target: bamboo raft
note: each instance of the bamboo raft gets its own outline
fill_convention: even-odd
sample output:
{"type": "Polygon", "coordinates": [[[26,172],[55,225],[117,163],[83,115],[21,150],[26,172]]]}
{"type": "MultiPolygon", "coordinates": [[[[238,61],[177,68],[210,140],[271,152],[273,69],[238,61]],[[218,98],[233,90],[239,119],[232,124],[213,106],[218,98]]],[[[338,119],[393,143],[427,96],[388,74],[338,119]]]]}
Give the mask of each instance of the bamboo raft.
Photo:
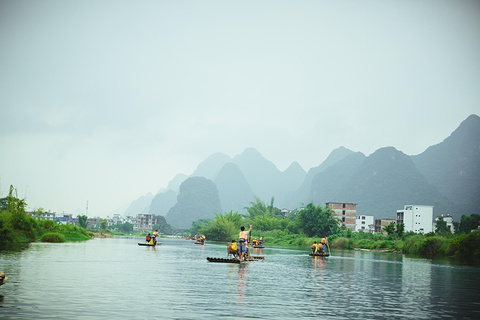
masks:
{"type": "MultiPolygon", "coordinates": [[[[211,262],[224,263],[240,263],[240,261],[238,259],[234,258],[226,259],[228,258],[220,258],[206,257],[207,261],[211,262]]],[[[249,261],[262,261],[266,258],[263,256],[250,256],[248,260],[249,261]]]]}
{"type": "Polygon", "coordinates": [[[265,247],[262,245],[253,245],[253,248],[260,248],[260,249],[265,247]]]}
{"type": "MultiPolygon", "coordinates": [[[[139,246],[155,246],[155,244],[143,243],[138,243],[139,246]]],[[[162,242],[157,242],[156,244],[157,246],[162,244],[160,243],[162,242]]]]}
{"type": "Polygon", "coordinates": [[[309,253],[310,256],[329,256],[329,255],[328,253],[324,253],[318,252],[316,253],[309,253]]]}

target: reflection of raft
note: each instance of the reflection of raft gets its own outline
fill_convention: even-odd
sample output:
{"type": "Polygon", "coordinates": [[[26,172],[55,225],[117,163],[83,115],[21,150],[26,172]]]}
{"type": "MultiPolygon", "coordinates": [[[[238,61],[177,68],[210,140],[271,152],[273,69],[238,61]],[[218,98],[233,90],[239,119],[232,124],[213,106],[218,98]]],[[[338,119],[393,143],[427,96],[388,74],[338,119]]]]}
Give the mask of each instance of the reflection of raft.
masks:
{"type": "MultiPolygon", "coordinates": [[[[155,246],[155,244],[143,243],[138,243],[139,246],[155,246]]],[[[160,243],[162,242],[157,242],[156,244],[157,246],[162,244],[160,243]]]]}
{"type": "Polygon", "coordinates": [[[310,256],[329,256],[329,254],[324,252],[322,253],[323,252],[319,252],[315,253],[309,253],[310,256]]]}
{"type": "MultiPolygon", "coordinates": [[[[206,257],[207,261],[211,262],[226,263],[239,263],[241,262],[237,259],[216,258],[210,257],[206,257]]],[[[262,261],[266,258],[263,256],[250,256],[248,260],[249,261],[262,261]]]]}

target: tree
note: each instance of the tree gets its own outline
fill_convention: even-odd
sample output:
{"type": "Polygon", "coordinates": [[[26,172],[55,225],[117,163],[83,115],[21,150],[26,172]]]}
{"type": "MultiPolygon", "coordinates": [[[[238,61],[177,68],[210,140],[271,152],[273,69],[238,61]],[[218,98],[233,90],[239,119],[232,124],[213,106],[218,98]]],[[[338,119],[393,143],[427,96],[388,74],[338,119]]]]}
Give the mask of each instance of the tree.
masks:
{"type": "Polygon", "coordinates": [[[117,223],[113,228],[127,234],[132,232],[133,230],[133,225],[131,223],[127,222],[123,223],[117,223]]]}
{"type": "Polygon", "coordinates": [[[167,222],[164,216],[158,215],[154,215],[154,217],[157,221],[157,224],[154,225],[152,229],[154,230],[158,230],[160,233],[167,234],[172,234],[172,228],[167,222]]]}
{"type": "Polygon", "coordinates": [[[198,231],[211,225],[212,221],[211,219],[199,219],[193,222],[191,228],[187,229],[186,228],[186,233],[188,233],[192,235],[192,237],[200,232],[198,231]]]}
{"type": "Polygon", "coordinates": [[[274,197],[271,198],[270,204],[268,207],[259,197],[255,196],[255,200],[254,202],[250,202],[251,206],[249,207],[245,207],[245,208],[249,214],[250,219],[254,219],[255,217],[267,214],[271,216],[280,215],[281,215],[281,210],[273,206],[274,201],[274,197]]]}
{"type": "Polygon", "coordinates": [[[80,215],[79,214],[78,219],[79,226],[85,229],[87,228],[88,224],[87,219],[89,218],[85,215],[80,215]]]}
{"type": "Polygon", "coordinates": [[[396,232],[395,232],[397,237],[402,238],[403,238],[403,237],[405,233],[404,230],[405,232],[405,225],[404,223],[400,223],[396,225],[396,232]]]}
{"type": "Polygon", "coordinates": [[[460,223],[459,230],[462,233],[469,233],[470,231],[478,228],[480,223],[480,215],[476,214],[469,215],[471,216],[462,215],[460,223]]]}
{"type": "Polygon", "coordinates": [[[101,230],[106,230],[106,229],[108,225],[108,221],[106,219],[102,219],[100,223],[100,226],[101,230]]]}
{"type": "Polygon", "coordinates": [[[40,207],[41,208],[38,208],[35,212],[35,216],[39,219],[43,218],[43,216],[45,212],[45,210],[44,209],[40,207]]]}
{"type": "Polygon", "coordinates": [[[451,233],[447,226],[447,224],[443,217],[441,216],[436,220],[435,225],[435,234],[440,235],[446,236],[451,235],[451,233]]]}
{"type": "Polygon", "coordinates": [[[387,231],[388,236],[391,237],[395,234],[395,224],[392,220],[389,225],[383,227],[383,229],[386,233],[387,231]]]}
{"type": "Polygon", "coordinates": [[[333,211],[329,208],[323,209],[320,205],[316,207],[313,203],[309,203],[309,204],[300,210],[297,215],[297,222],[302,230],[306,235],[310,237],[319,236],[319,237],[328,236],[335,233],[337,231],[339,224],[339,220],[335,216],[333,211]]]}
{"type": "Polygon", "coordinates": [[[215,216],[210,226],[199,230],[202,234],[203,232],[208,239],[224,241],[229,241],[235,237],[236,233],[239,229],[242,222],[242,217],[241,213],[230,211],[224,214],[214,212],[215,216]]]}

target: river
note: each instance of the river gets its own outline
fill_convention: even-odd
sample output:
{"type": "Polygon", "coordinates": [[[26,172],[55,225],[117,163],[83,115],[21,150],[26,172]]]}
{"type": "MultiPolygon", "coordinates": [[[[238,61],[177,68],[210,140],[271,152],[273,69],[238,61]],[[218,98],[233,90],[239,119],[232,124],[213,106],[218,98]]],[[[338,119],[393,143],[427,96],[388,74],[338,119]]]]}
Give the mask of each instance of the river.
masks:
{"type": "Polygon", "coordinates": [[[107,239],[96,239],[85,242],[56,244],[33,243],[20,250],[0,251],[0,271],[4,271],[9,279],[0,289],[0,319],[219,319],[223,318],[292,319],[314,318],[329,319],[480,319],[480,268],[407,257],[401,254],[354,251],[332,251],[330,257],[309,257],[307,251],[293,248],[274,247],[254,250],[254,254],[265,256],[265,260],[240,264],[213,263],[206,261],[207,257],[226,258],[226,244],[208,242],[204,245],[195,245],[192,240],[161,238],[162,246],[144,247],[136,245],[143,239],[132,237],[118,237],[107,239]]]}

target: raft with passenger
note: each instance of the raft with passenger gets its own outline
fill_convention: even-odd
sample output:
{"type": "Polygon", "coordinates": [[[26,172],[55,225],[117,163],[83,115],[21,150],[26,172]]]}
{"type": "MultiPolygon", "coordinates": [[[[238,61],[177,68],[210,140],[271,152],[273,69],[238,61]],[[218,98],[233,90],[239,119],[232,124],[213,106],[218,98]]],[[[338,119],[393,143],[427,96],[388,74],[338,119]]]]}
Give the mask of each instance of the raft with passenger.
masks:
{"type": "MultiPolygon", "coordinates": [[[[240,261],[238,259],[234,258],[220,258],[208,257],[206,258],[208,262],[225,263],[240,263],[240,261]]],[[[261,261],[265,260],[265,257],[264,256],[251,256],[247,259],[249,263],[250,262],[257,261],[261,261]]]]}
{"type": "Polygon", "coordinates": [[[325,252],[317,252],[313,253],[313,252],[308,254],[311,256],[321,256],[326,257],[324,256],[329,256],[329,254],[325,252]]]}
{"type": "Polygon", "coordinates": [[[156,242],[156,244],[146,243],[138,243],[139,246],[154,246],[158,245],[156,246],[163,244],[160,242],[156,242]]]}

